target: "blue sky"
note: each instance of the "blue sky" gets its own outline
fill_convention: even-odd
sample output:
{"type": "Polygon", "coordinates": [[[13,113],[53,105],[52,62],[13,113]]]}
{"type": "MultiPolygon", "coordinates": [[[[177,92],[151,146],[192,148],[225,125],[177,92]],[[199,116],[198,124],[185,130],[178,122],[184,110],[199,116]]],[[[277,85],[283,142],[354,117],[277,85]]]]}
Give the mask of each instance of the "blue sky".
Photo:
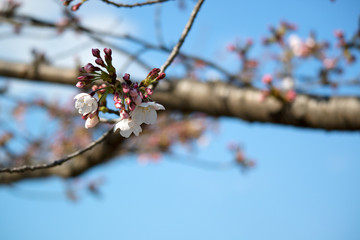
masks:
{"type": "MultiPolygon", "coordinates": [[[[220,118],[220,133],[208,133],[212,140],[207,148],[199,148],[195,156],[200,159],[223,161],[231,160],[231,155],[226,148],[228,141],[238,141],[244,146],[246,154],[257,162],[256,168],[244,174],[237,168],[214,171],[193,167],[173,161],[168,157],[159,163],[142,166],[131,156],[122,161],[115,161],[96,168],[85,174],[84,179],[101,177],[106,180],[100,189],[101,195],[97,197],[81,192],[80,202],[75,203],[67,200],[64,195],[65,183],[58,179],[28,181],[17,184],[15,188],[0,186],[0,203],[2,207],[0,218],[0,239],[117,239],[180,239],[300,239],[319,240],[360,239],[360,162],[359,133],[331,132],[255,123],[251,124],[237,119],[220,118]]],[[[310,30],[316,31],[321,39],[332,39],[333,30],[340,28],[350,35],[355,29],[359,15],[359,2],[353,1],[263,1],[254,1],[234,1],[230,3],[206,1],[184,46],[185,51],[214,59],[221,64],[231,67],[234,59],[228,56],[222,58],[225,45],[237,38],[253,37],[256,44],[260,44],[261,37],[267,34],[267,25],[277,25],[280,20],[287,20],[299,25],[299,36],[306,38],[310,30]]],[[[127,26],[135,35],[147,34],[150,41],[155,41],[153,29],[153,7],[144,7],[133,11],[113,9],[109,6],[90,0],[78,13],[82,14],[94,12],[96,7],[100,6],[128,22],[127,26]]],[[[174,43],[182,30],[192,7],[192,1],[187,1],[187,10],[178,10],[175,3],[165,3],[163,10],[165,38],[167,43],[174,43]]],[[[167,56],[148,53],[145,57],[152,57],[155,64],[161,65],[167,56]]],[[[176,160],[187,161],[185,156],[191,154],[178,147],[176,152],[185,151],[176,160]]],[[[72,89],[64,88],[65,96],[73,93],[72,89]]],[[[14,87],[27,87],[21,83],[14,82],[14,87]]],[[[260,52],[261,47],[254,49],[254,54],[260,52]]],[[[11,50],[11,42],[6,42],[11,50]]],[[[16,54],[13,59],[21,59],[16,54]]],[[[29,93],[38,92],[36,88],[29,93]]],[[[5,50],[0,56],[7,55],[5,50]]]]}

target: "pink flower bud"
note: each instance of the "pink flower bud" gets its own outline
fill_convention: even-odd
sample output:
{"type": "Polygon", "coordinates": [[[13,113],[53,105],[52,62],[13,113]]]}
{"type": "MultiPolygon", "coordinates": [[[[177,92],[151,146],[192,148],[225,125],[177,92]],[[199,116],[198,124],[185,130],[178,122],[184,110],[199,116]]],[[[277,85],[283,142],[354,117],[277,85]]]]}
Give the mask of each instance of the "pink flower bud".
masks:
{"type": "Polygon", "coordinates": [[[96,48],[97,49],[92,49],[92,55],[97,58],[101,58],[100,55],[100,50],[96,48]]]}
{"type": "Polygon", "coordinates": [[[227,46],[227,50],[230,51],[235,51],[236,49],[235,45],[233,44],[228,44],[227,46]]]}
{"type": "Polygon", "coordinates": [[[115,92],[114,97],[113,98],[114,102],[120,102],[121,104],[122,101],[120,97],[118,92],[115,92]]]}
{"type": "Polygon", "coordinates": [[[93,114],[89,114],[88,118],[86,120],[85,124],[85,128],[91,128],[97,125],[98,124],[100,120],[97,114],[97,112],[93,114]]]}
{"type": "Polygon", "coordinates": [[[111,57],[112,53],[112,50],[109,48],[104,48],[104,52],[106,56],[107,54],[107,56],[111,57]]]}
{"type": "Polygon", "coordinates": [[[150,88],[146,88],[145,90],[148,95],[152,95],[153,94],[153,90],[150,88]]]}
{"type": "Polygon", "coordinates": [[[125,103],[128,105],[130,105],[131,101],[132,100],[128,97],[126,98],[125,99],[125,103]]]}
{"type": "Polygon", "coordinates": [[[115,104],[115,108],[121,109],[122,106],[121,101],[116,101],[118,102],[115,102],[114,106],[115,104]]]}
{"type": "Polygon", "coordinates": [[[71,9],[73,11],[77,11],[82,4],[82,2],[81,2],[77,4],[72,6],[71,9]]]}
{"type": "Polygon", "coordinates": [[[103,88],[98,92],[103,93],[107,90],[105,88],[108,86],[106,84],[102,84],[99,88],[103,88]]]}
{"type": "Polygon", "coordinates": [[[272,75],[268,74],[265,74],[262,78],[262,82],[265,84],[270,84],[271,83],[273,79],[272,80],[272,75]]]}
{"type": "Polygon", "coordinates": [[[125,83],[122,83],[122,87],[123,93],[128,93],[130,90],[129,86],[125,83]]]}
{"type": "Polygon", "coordinates": [[[93,73],[95,70],[95,66],[94,66],[90,63],[89,63],[84,66],[84,70],[88,73],[93,73]]]}
{"type": "Polygon", "coordinates": [[[95,91],[99,88],[98,87],[97,85],[93,85],[92,87],[92,91],[96,92],[95,91]]]}
{"type": "Polygon", "coordinates": [[[163,72],[161,72],[156,79],[156,80],[160,80],[164,78],[165,78],[166,74],[163,72]]]}
{"type": "Polygon", "coordinates": [[[78,81],[76,85],[76,87],[81,88],[83,88],[86,84],[82,81],[78,81]]]}
{"type": "Polygon", "coordinates": [[[105,61],[109,64],[112,60],[112,59],[111,55],[105,55],[104,58],[105,56],[105,61]]]}
{"type": "Polygon", "coordinates": [[[134,111],[136,107],[136,104],[132,102],[129,107],[130,112],[131,111],[134,111]]]}
{"type": "Polygon", "coordinates": [[[123,109],[120,113],[121,120],[122,119],[128,119],[129,118],[129,114],[124,110],[123,109]]]}
{"type": "Polygon", "coordinates": [[[136,105],[140,105],[142,102],[142,98],[139,96],[137,96],[134,100],[134,101],[136,105]]]}
{"type": "Polygon", "coordinates": [[[297,95],[295,91],[293,90],[289,90],[286,94],[286,99],[290,102],[294,101],[297,95]]]}
{"type": "Polygon", "coordinates": [[[130,79],[130,74],[126,73],[125,73],[123,77],[123,78],[125,81],[129,81],[130,79]]]}
{"type": "Polygon", "coordinates": [[[80,81],[84,81],[93,79],[93,76],[80,76],[76,78],[80,81]]]}
{"type": "Polygon", "coordinates": [[[139,96],[138,95],[138,93],[136,89],[131,89],[130,92],[130,96],[135,97],[139,96]]]}
{"type": "Polygon", "coordinates": [[[334,33],[335,36],[339,38],[344,38],[344,34],[342,30],[335,30],[334,33]]]}
{"type": "Polygon", "coordinates": [[[103,67],[107,67],[106,66],[104,62],[101,58],[97,58],[95,61],[95,63],[103,67]]]}
{"type": "Polygon", "coordinates": [[[136,82],[133,87],[133,88],[137,89],[138,87],[138,83],[136,82]]]}

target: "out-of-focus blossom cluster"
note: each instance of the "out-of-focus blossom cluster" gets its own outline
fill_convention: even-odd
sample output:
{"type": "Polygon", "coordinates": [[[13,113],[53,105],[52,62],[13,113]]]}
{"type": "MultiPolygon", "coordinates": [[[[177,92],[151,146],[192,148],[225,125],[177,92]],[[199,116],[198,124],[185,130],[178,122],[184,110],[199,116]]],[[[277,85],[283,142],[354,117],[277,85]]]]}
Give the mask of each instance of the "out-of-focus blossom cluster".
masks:
{"type": "Polygon", "coordinates": [[[159,81],[165,77],[165,73],[156,68],[150,71],[146,78],[139,83],[131,81],[130,74],[125,73],[122,80],[117,79],[116,70],[112,64],[112,50],[108,48],[104,48],[104,59],[101,57],[99,49],[92,49],[92,55],[96,58],[95,62],[99,67],[89,63],[80,69],[81,76],[78,77],[78,81],[76,85],[79,88],[83,88],[88,85],[92,85],[92,90],[89,94],[85,93],[81,93],[75,96],[75,107],[85,120],[85,128],[91,128],[99,123],[99,110],[105,113],[109,111],[106,98],[109,93],[113,95],[114,106],[120,116],[120,120],[115,126],[114,130],[120,129],[120,134],[124,137],[128,138],[133,132],[137,137],[142,131],[141,124],[154,124],[157,119],[157,110],[165,110],[163,106],[151,100],[151,96],[153,92],[150,86],[159,81]],[[99,99],[93,98],[96,92],[99,99]]]}
{"type": "MultiPolygon", "coordinates": [[[[13,0],[5,0],[0,7],[0,17],[8,18],[12,18],[16,13],[21,5],[21,3],[13,0]]],[[[13,21],[14,29],[14,33],[18,34],[19,33],[20,33],[22,27],[22,23],[18,21],[13,21]]]]}
{"type": "Polygon", "coordinates": [[[295,82],[292,77],[288,76],[284,77],[281,81],[279,86],[274,85],[274,80],[272,75],[270,74],[266,74],[262,77],[262,81],[265,85],[267,89],[262,91],[261,99],[259,100],[264,101],[266,97],[271,96],[276,98],[286,103],[289,103],[295,100],[297,94],[296,93],[294,89],[295,85],[295,82]]]}
{"type": "Polygon", "coordinates": [[[237,143],[233,142],[229,142],[228,147],[229,150],[233,153],[236,164],[241,167],[242,170],[245,171],[249,169],[254,168],[256,164],[255,161],[252,160],[245,157],[244,152],[244,151],[241,146],[237,143]]]}
{"type": "Polygon", "coordinates": [[[3,133],[0,128],[0,165],[4,167],[13,167],[25,165],[31,165],[46,162],[64,155],[64,153],[71,152],[84,147],[92,141],[92,133],[78,126],[83,123],[76,118],[73,109],[69,107],[69,103],[61,104],[57,101],[49,102],[39,99],[24,101],[18,101],[14,108],[7,109],[9,118],[12,118],[16,128],[11,127],[10,123],[6,124],[2,123],[2,127],[6,129],[3,133]],[[33,126],[35,121],[28,122],[31,114],[37,114],[38,121],[43,122],[42,132],[32,133],[40,126],[33,126]],[[21,143],[21,147],[19,147],[18,143],[21,143]],[[46,137],[44,134],[46,131],[46,137]]]}
{"type": "Polygon", "coordinates": [[[255,71],[258,66],[258,60],[251,58],[249,58],[249,51],[253,45],[253,40],[251,39],[247,39],[245,43],[243,45],[240,41],[236,41],[234,45],[233,43],[227,45],[227,50],[229,51],[237,54],[241,62],[241,68],[239,76],[244,83],[250,83],[254,77],[254,75],[255,71]]]}
{"type": "MultiPolygon", "coordinates": [[[[86,2],[88,0],[81,0],[81,1],[75,4],[71,5],[70,9],[73,11],[77,11],[82,5],[82,4],[86,2]]],[[[64,6],[69,6],[73,1],[74,0],[62,0],[64,6]]]]}

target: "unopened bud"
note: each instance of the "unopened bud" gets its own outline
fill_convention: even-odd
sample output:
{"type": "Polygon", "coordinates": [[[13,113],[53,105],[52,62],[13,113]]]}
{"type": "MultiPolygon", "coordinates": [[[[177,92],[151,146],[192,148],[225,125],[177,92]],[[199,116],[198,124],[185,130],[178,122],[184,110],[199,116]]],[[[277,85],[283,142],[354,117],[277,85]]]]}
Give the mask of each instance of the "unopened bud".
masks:
{"type": "Polygon", "coordinates": [[[270,84],[272,81],[272,75],[268,74],[265,74],[262,79],[262,82],[265,84],[270,84]]]}
{"type": "Polygon", "coordinates": [[[152,95],[153,94],[153,90],[150,88],[146,88],[145,90],[148,95],[152,95]]]}
{"type": "Polygon", "coordinates": [[[134,97],[138,96],[138,93],[136,89],[132,89],[130,90],[130,94],[133,98],[134,97]]]}
{"type": "Polygon", "coordinates": [[[120,101],[117,101],[117,103],[116,101],[114,105],[116,106],[114,107],[119,109],[123,106],[122,105],[120,101]]]}
{"type": "Polygon", "coordinates": [[[120,113],[121,120],[122,119],[128,119],[129,118],[129,114],[124,110],[123,109],[120,113]]]}
{"type": "Polygon", "coordinates": [[[84,66],[84,70],[88,73],[93,73],[95,70],[95,66],[94,66],[90,63],[89,63],[84,66]]]}
{"type": "Polygon", "coordinates": [[[97,58],[95,61],[95,63],[103,67],[107,67],[106,66],[104,62],[101,58],[97,58]]]}
{"type": "Polygon", "coordinates": [[[139,95],[134,99],[133,99],[136,105],[140,105],[142,103],[142,99],[139,95]]]}
{"type": "Polygon", "coordinates": [[[334,33],[335,36],[339,38],[344,38],[344,34],[342,30],[335,30],[334,33]]]}
{"type": "Polygon", "coordinates": [[[86,85],[83,81],[79,81],[78,83],[77,81],[76,87],[81,88],[82,88],[86,85]]]}
{"type": "Polygon", "coordinates": [[[129,73],[125,73],[123,77],[123,78],[125,81],[129,81],[130,79],[130,74],[129,73]]]}
{"type": "Polygon", "coordinates": [[[81,2],[77,4],[72,6],[71,9],[73,11],[77,11],[82,4],[82,2],[81,2]]]}
{"type": "Polygon", "coordinates": [[[129,109],[130,111],[134,111],[136,107],[136,104],[132,102],[131,104],[130,102],[129,109]]]}
{"type": "Polygon", "coordinates": [[[164,78],[165,78],[166,74],[163,72],[161,72],[156,79],[156,80],[160,80],[164,78]]]}
{"type": "Polygon", "coordinates": [[[97,49],[92,49],[92,55],[97,58],[100,58],[100,50],[96,48],[97,49]]]}
{"type": "Polygon", "coordinates": [[[95,91],[99,88],[98,87],[97,85],[93,85],[92,87],[92,91],[96,92],[95,91]]]}
{"type": "Polygon", "coordinates": [[[76,78],[80,81],[84,81],[89,80],[93,78],[93,76],[80,76],[76,78]]]}
{"type": "Polygon", "coordinates": [[[123,93],[128,93],[130,90],[129,86],[125,83],[122,83],[122,87],[123,93]]]}
{"type": "Polygon", "coordinates": [[[105,55],[111,57],[112,53],[112,50],[109,48],[104,48],[104,51],[105,55]]]}
{"type": "Polygon", "coordinates": [[[131,101],[132,100],[128,97],[126,98],[125,99],[125,103],[128,105],[130,105],[131,101]]]}

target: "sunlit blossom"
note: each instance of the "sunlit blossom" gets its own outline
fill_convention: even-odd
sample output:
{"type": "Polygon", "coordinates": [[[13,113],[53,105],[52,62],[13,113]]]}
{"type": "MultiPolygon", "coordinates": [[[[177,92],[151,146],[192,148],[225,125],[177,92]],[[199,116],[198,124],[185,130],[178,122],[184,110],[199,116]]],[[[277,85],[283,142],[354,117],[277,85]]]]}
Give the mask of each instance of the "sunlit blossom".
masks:
{"type": "Polygon", "coordinates": [[[145,102],[147,103],[142,103],[136,107],[132,114],[131,113],[132,118],[136,119],[136,121],[140,123],[153,124],[155,123],[157,119],[157,115],[156,110],[165,110],[164,106],[160,104],[153,102],[145,102]]]}
{"type": "Polygon", "coordinates": [[[85,93],[79,93],[81,94],[77,94],[74,98],[76,100],[75,104],[75,108],[78,109],[79,114],[85,115],[88,114],[96,112],[98,108],[98,103],[96,99],[89,94],[85,93]]]}

